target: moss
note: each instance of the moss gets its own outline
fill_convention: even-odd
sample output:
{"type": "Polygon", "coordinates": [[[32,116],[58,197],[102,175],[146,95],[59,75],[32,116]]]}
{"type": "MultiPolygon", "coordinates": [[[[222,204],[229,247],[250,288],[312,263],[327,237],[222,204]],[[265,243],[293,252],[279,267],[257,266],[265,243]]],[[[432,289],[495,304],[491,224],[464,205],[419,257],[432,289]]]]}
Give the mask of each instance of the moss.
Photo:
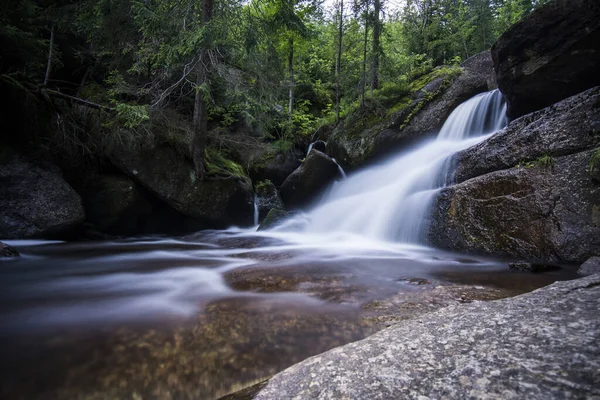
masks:
{"type": "Polygon", "coordinates": [[[216,149],[208,148],[205,154],[205,164],[208,176],[227,177],[234,176],[243,177],[247,176],[242,166],[226,158],[219,152],[216,149]]]}
{"type": "Polygon", "coordinates": [[[554,165],[554,159],[551,155],[546,153],[534,160],[530,161],[522,161],[517,164],[517,168],[531,168],[535,167],[546,168],[552,168],[554,165]]]}
{"type": "Polygon", "coordinates": [[[269,187],[273,186],[272,182],[268,179],[261,181],[257,182],[255,186],[256,191],[259,191],[269,187]]]}
{"type": "Polygon", "coordinates": [[[442,66],[435,69],[428,74],[411,83],[411,88],[413,91],[413,97],[426,88],[426,86],[438,78],[443,78],[441,85],[434,91],[430,92],[426,92],[420,101],[411,103],[413,108],[410,112],[404,119],[400,127],[401,130],[411,121],[413,117],[427,105],[445,91],[450,84],[462,71],[461,67],[453,66],[442,66]]]}
{"type": "Polygon", "coordinates": [[[590,160],[590,172],[593,172],[595,168],[600,168],[600,147],[598,147],[593,154],[590,160]]]}

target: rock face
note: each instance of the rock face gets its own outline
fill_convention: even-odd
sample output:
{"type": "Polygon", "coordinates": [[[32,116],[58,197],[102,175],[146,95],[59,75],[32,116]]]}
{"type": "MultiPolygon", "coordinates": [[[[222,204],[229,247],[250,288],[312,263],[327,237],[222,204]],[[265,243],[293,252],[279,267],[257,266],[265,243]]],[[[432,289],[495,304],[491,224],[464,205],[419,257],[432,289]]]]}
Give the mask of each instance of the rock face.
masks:
{"type": "Polygon", "coordinates": [[[591,398],[599,395],[600,375],[600,321],[597,317],[597,311],[600,306],[600,274],[570,282],[560,282],[524,295],[503,300],[456,305],[397,324],[363,340],[340,347],[301,362],[274,376],[255,396],[254,400],[282,399],[310,399],[367,399],[420,398],[424,399],[505,398],[547,399],[552,398],[591,398]]]}
{"type": "Polygon", "coordinates": [[[397,104],[384,116],[374,115],[372,110],[359,110],[342,120],[334,130],[327,143],[328,154],[335,158],[345,169],[351,169],[361,165],[372,158],[386,155],[423,137],[439,130],[448,116],[459,104],[475,95],[492,89],[496,87],[491,56],[489,51],[479,54],[465,61],[460,68],[443,67],[435,70],[431,73],[412,82],[410,86],[411,92],[397,104]]]}
{"type": "Polygon", "coordinates": [[[56,237],[69,232],[84,222],[84,210],[79,196],[64,180],[59,169],[45,161],[43,166],[34,163],[26,159],[9,149],[3,149],[0,159],[0,238],[8,239],[56,237]]]}
{"type": "Polygon", "coordinates": [[[541,111],[515,120],[505,129],[486,141],[457,154],[456,185],[443,189],[438,199],[431,222],[430,241],[434,245],[461,251],[503,254],[544,261],[582,262],[600,251],[600,172],[590,170],[590,160],[600,142],[600,88],[595,88],[541,111]]]}
{"type": "Polygon", "coordinates": [[[284,210],[284,206],[280,196],[277,190],[271,181],[266,181],[259,182],[255,186],[255,200],[257,203],[259,215],[259,222],[263,218],[268,214],[270,210],[275,209],[280,210],[284,210]]]}
{"type": "Polygon", "coordinates": [[[144,197],[141,189],[134,180],[124,175],[104,174],[90,177],[85,181],[82,193],[83,204],[86,211],[86,221],[92,224],[98,229],[103,232],[122,234],[131,234],[140,233],[139,219],[152,211],[152,206],[144,197]]]}
{"type": "Polygon", "coordinates": [[[297,168],[301,165],[301,161],[305,155],[295,147],[290,150],[285,152],[269,152],[258,157],[251,161],[248,169],[249,175],[253,182],[257,182],[266,180],[270,180],[276,187],[280,187],[287,177],[297,168]]]}
{"type": "Polygon", "coordinates": [[[600,273],[600,257],[591,257],[591,258],[587,260],[584,264],[582,264],[578,270],[578,274],[586,276],[587,275],[597,274],[600,273]]]}
{"type": "Polygon", "coordinates": [[[136,149],[116,151],[111,154],[111,160],[123,171],[156,196],[184,215],[202,220],[213,226],[223,226],[234,223],[251,225],[252,221],[253,197],[252,185],[248,178],[243,176],[232,176],[220,178],[207,178],[203,181],[199,181],[196,177],[192,162],[175,149],[167,145],[160,146],[149,144],[136,149]]]}
{"type": "Polygon", "coordinates": [[[600,3],[596,0],[555,0],[533,12],[526,18],[514,25],[501,36],[492,48],[492,55],[497,73],[498,86],[507,98],[509,118],[515,118],[543,108],[586,89],[600,84],[600,50],[598,46],[600,42],[600,3]]]}
{"type": "Polygon", "coordinates": [[[492,61],[490,52],[486,51],[467,59],[461,66],[462,72],[449,82],[445,82],[439,78],[433,81],[419,95],[416,101],[423,102],[418,111],[412,116],[397,115],[391,124],[376,137],[373,150],[374,155],[388,154],[396,149],[428,134],[439,131],[448,117],[456,107],[477,94],[496,88],[492,61]],[[432,101],[426,102],[431,95],[435,96],[432,101]]]}
{"type": "Polygon", "coordinates": [[[0,242],[0,258],[12,258],[19,257],[19,253],[12,247],[4,243],[0,242]]]}
{"type": "Polygon", "coordinates": [[[307,205],[329,184],[335,179],[339,177],[338,165],[328,156],[317,150],[313,149],[306,158],[303,164],[299,167],[285,180],[280,189],[281,198],[288,209],[297,209],[307,205]]]}

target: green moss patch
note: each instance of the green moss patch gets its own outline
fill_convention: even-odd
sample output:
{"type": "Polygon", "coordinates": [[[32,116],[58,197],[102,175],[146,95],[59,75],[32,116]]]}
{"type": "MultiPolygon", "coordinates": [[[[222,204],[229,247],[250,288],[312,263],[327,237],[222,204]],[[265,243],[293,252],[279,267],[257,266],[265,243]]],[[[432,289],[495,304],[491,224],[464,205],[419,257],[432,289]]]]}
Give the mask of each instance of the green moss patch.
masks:
{"type": "Polygon", "coordinates": [[[211,148],[207,148],[205,155],[205,166],[207,170],[207,175],[214,177],[232,177],[230,176],[246,177],[246,174],[242,166],[233,161],[226,158],[218,150],[211,148]]]}

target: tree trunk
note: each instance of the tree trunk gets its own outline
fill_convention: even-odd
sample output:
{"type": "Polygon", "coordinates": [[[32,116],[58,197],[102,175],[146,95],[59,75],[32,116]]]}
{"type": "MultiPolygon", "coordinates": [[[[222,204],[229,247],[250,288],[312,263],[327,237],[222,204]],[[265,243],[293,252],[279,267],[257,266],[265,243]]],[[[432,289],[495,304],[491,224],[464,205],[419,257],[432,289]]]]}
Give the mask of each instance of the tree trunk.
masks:
{"type": "Polygon", "coordinates": [[[340,111],[341,89],[341,62],[342,50],[343,28],[343,15],[344,7],[343,0],[339,0],[339,11],[338,34],[337,52],[336,59],[336,122],[339,122],[340,118],[340,111]]]}
{"type": "Polygon", "coordinates": [[[294,54],[294,43],[293,38],[290,38],[289,41],[288,65],[289,75],[289,97],[288,114],[289,122],[293,121],[292,120],[292,116],[294,105],[294,87],[295,83],[294,78],[294,70],[293,66],[294,54]]]}
{"type": "Polygon", "coordinates": [[[373,38],[373,58],[371,84],[371,91],[377,89],[379,85],[379,67],[381,48],[380,42],[381,28],[380,11],[381,13],[381,0],[374,0],[374,15],[373,38]]]}
{"type": "MultiPolygon", "coordinates": [[[[196,67],[196,89],[192,122],[194,135],[192,143],[192,158],[194,163],[195,173],[200,180],[204,179],[205,171],[204,167],[206,142],[208,127],[207,104],[206,98],[207,94],[210,90],[210,83],[207,78],[208,78],[210,67],[210,61],[208,55],[208,51],[206,48],[206,43],[202,43],[202,47],[199,51],[199,61],[196,67]]],[[[212,20],[213,0],[203,0],[202,5],[202,26],[206,25],[212,20]]]]}
{"type": "Polygon", "coordinates": [[[363,55],[362,76],[361,99],[361,106],[364,107],[365,105],[366,77],[367,52],[368,34],[368,17],[367,15],[368,11],[368,7],[365,11],[365,23],[364,32],[363,55]]]}
{"type": "Polygon", "coordinates": [[[51,73],[52,67],[53,54],[54,42],[54,36],[55,30],[54,23],[51,28],[50,39],[49,49],[48,54],[47,66],[44,79],[43,86],[46,87],[49,81],[51,73]]]}

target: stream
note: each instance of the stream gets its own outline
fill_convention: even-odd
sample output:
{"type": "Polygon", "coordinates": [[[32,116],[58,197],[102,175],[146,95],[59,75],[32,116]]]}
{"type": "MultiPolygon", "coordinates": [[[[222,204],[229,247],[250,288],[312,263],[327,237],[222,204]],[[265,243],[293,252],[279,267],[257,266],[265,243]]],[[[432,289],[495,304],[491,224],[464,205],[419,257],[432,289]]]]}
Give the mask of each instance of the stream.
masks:
{"type": "Polygon", "coordinates": [[[27,399],[183,398],[213,399],[259,381],[307,357],[362,338],[395,322],[464,301],[494,299],[526,292],[558,280],[576,277],[573,267],[542,274],[523,274],[508,269],[507,260],[458,255],[422,246],[373,241],[349,234],[317,236],[301,244],[288,233],[256,233],[252,230],[232,229],[225,231],[209,231],[178,238],[151,237],[113,241],[76,243],[7,241],[23,254],[20,259],[2,261],[0,271],[1,350],[3,359],[1,385],[4,398],[27,399]]]}
{"type": "Polygon", "coordinates": [[[438,190],[452,183],[453,155],[482,141],[505,125],[505,104],[498,90],[476,96],[455,109],[436,138],[336,182],[314,208],[288,219],[269,231],[236,228],[220,231],[204,231],[181,237],[141,237],[110,241],[86,242],[5,241],[21,253],[21,258],[0,261],[0,351],[3,358],[0,387],[3,399],[215,399],[263,380],[297,362],[337,346],[363,338],[394,323],[453,305],[518,295],[560,280],[576,278],[576,269],[568,265],[537,275],[510,270],[506,259],[456,254],[427,246],[428,223],[438,190]]]}

